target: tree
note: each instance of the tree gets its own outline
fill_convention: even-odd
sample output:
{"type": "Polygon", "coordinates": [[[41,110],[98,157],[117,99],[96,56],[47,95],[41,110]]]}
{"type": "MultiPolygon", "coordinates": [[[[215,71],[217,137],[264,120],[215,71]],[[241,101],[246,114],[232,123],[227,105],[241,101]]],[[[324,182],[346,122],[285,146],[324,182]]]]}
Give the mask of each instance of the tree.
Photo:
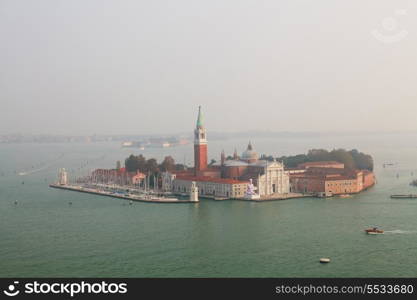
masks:
{"type": "Polygon", "coordinates": [[[138,157],[137,155],[138,165],[139,166],[138,170],[143,173],[144,171],[145,173],[146,167],[146,159],[141,153],[138,157]]]}
{"type": "Polygon", "coordinates": [[[130,172],[135,172],[139,169],[139,165],[138,162],[137,157],[132,154],[125,160],[125,166],[127,171],[130,172]]]}
{"type": "Polygon", "coordinates": [[[298,154],[300,155],[290,156],[286,156],[278,157],[277,159],[278,161],[282,161],[286,167],[291,168],[296,168],[298,165],[309,161],[307,155],[303,154],[298,154]]]}
{"type": "Polygon", "coordinates": [[[187,170],[187,166],[183,164],[176,164],[175,166],[175,170],[180,171],[187,170]]]}
{"type": "Polygon", "coordinates": [[[307,152],[308,161],[323,161],[330,160],[330,156],[328,151],[324,149],[312,149],[307,152]]]}
{"type": "Polygon", "coordinates": [[[170,156],[166,156],[160,166],[160,170],[164,172],[167,171],[171,171],[175,170],[175,160],[170,156]]]}
{"type": "Polygon", "coordinates": [[[350,152],[355,162],[357,168],[360,169],[366,169],[370,171],[374,171],[373,170],[374,165],[372,156],[362,153],[355,149],[354,149],[350,151],[350,152]]]}
{"type": "Polygon", "coordinates": [[[132,153],[125,161],[125,166],[127,171],[130,172],[138,172],[136,171],[144,172],[145,170],[146,159],[145,158],[142,154],[138,156],[134,156],[132,153]]]}
{"type": "Polygon", "coordinates": [[[216,160],[215,159],[211,159],[210,164],[209,162],[209,166],[211,166],[215,164],[216,162],[216,160]]]}
{"type": "Polygon", "coordinates": [[[274,159],[275,158],[271,155],[268,156],[264,154],[262,154],[260,158],[260,160],[273,161],[274,159]]]}
{"type": "Polygon", "coordinates": [[[145,170],[145,171],[151,173],[149,174],[154,174],[159,172],[158,164],[156,160],[156,159],[151,158],[146,161],[145,170]]]}
{"type": "Polygon", "coordinates": [[[329,160],[334,160],[340,162],[344,164],[346,169],[356,169],[356,165],[351,153],[350,153],[343,149],[335,149],[330,152],[329,158],[332,158],[329,160]]]}
{"type": "MultiPolygon", "coordinates": [[[[296,168],[299,164],[307,162],[330,161],[335,161],[343,163],[347,169],[366,169],[372,171],[373,169],[373,159],[370,155],[360,152],[355,149],[348,151],[344,149],[335,149],[330,152],[324,149],[312,149],[308,151],[307,155],[301,154],[293,156],[283,156],[276,159],[280,161],[283,161],[285,166],[291,168],[296,168]]],[[[268,157],[264,155],[260,159],[265,159],[268,157]]]]}

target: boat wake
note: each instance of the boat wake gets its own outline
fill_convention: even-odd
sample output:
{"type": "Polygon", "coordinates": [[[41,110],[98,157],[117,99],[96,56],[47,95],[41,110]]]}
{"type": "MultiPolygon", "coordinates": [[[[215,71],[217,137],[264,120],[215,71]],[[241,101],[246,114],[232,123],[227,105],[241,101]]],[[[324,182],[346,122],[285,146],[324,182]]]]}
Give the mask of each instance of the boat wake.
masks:
{"type": "Polygon", "coordinates": [[[39,172],[48,168],[49,166],[49,165],[47,166],[33,170],[20,172],[17,174],[20,176],[24,176],[39,172]]]}
{"type": "Polygon", "coordinates": [[[21,171],[23,172],[16,173],[20,176],[24,176],[39,172],[44,170],[47,169],[52,166],[54,162],[59,161],[63,156],[64,158],[64,154],[61,154],[60,156],[55,159],[51,160],[51,161],[38,164],[39,168],[34,169],[35,167],[36,166],[32,166],[32,169],[21,171]]]}
{"type": "Polygon", "coordinates": [[[383,231],[387,234],[416,234],[417,232],[417,231],[413,231],[401,230],[393,230],[389,231],[383,231]]]}

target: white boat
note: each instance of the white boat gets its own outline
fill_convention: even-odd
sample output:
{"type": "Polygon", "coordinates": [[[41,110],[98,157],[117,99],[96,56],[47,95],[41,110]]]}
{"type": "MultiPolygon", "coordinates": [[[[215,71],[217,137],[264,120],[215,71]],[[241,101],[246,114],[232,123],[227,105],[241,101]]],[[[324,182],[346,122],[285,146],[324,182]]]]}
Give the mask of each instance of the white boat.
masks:
{"type": "Polygon", "coordinates": [[[328,258],[320,258],[320,263],[329,263],[330,261],[330,259],[328,258]]]}

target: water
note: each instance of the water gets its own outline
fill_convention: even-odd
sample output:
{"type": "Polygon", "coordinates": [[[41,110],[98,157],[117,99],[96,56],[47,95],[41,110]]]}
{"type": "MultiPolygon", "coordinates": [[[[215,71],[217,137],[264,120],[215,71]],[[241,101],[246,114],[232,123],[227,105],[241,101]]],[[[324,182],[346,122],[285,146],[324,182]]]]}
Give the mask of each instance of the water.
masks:
{"type": "MultiPolygon", "coordinates": [[[[237,201],[222,201],[203,200],[197,204],[161,204],[139,203],[124,206],[122,200],[48,188],[47,183],[54,180],[59,167],[65,167],[80,176],[97,167],[114,167],[116,160],[122,160],[132,152],[139,154],[139,150],[123,149],[116,143],[72,144],[32,144],[0,145],[0,277],[56,277],[272,277],[415,277],[417,273],[417,199],[396,200],[388,198],[391,193],[417,193],[408,183],[413,179],[411,172],[417,175],[417,135],[404,135],[365,135],[359,136],[270,139],[251,139],[256,149],[261,153],[283,155],[305,152],[313,147],[338,148],[357,148],[374,156],[378,183],[374,188],[353,197],[322,199],[310,198],[260,203],[237,201]],[[367,236],[362,229],[376,224],[387,231],[385,235],[367,236]],[[322,257],[332,258],[331,264],[322,265],[318,261],[322,257]],[[382,168],[383,162],[396,162],[395,166],[382,168]],[[27,172],[23,177],[18,172],[27,172]]],[[[190,163],[192,159],[192,145],[177,148],[145,150],[145,156],[161,159],[171,153],[177,161],[190,163]]],[[[247,145],[247,140],[209,141],[210,158],[219,159],[221,149],[231,154],[236,146],[242,152],[247,145]]]]}

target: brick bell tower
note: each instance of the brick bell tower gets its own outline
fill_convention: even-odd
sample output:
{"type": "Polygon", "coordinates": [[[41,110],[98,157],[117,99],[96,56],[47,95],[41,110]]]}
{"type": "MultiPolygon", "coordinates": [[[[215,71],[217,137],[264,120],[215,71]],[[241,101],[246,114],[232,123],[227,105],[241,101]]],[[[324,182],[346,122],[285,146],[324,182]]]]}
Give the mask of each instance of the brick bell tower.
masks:
{"type": "Polygon", "coordinates": [[[207,146],[206,131],[203,125],[203,117],[201,111],[201,106],[199,106],[198,117],[196,127],[194,131],[194,168],[195,176],[198,176],[200,171],[203,171],[207,169],[207,146]]]}

